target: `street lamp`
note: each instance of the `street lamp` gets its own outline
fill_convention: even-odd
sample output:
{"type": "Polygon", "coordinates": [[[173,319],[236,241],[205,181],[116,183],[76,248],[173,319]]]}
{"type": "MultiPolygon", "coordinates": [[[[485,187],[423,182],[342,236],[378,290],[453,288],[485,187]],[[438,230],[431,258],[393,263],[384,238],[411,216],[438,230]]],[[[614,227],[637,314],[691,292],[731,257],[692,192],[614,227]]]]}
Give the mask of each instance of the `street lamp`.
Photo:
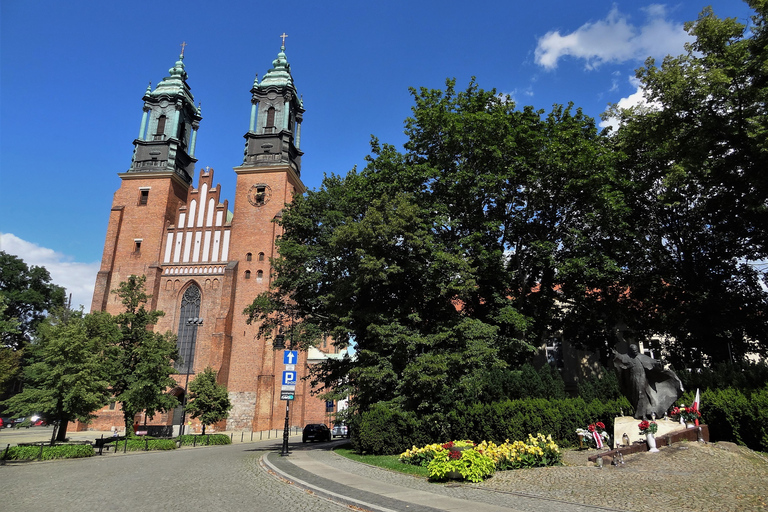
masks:
{"type": "MultiPolygon", "coordinates": [[[[286,399],[286,409],[284,427],[282,448],[280,455],[283,456],[289,456],[288,444],[289,440],[289,421],[290,405],[291,399],[286,399]]],[[[279,332],[275,337],[273,344],[273,350],[285,349],[285,337],[282,332],[282,327],[280,327],[279,332]]],[[[288,350],[293,350],[293,318],[291,318],[291,329],[289,335],[289,346],[288,350]]],[[[281,386],[281,399],[282,397],[282,384],[281,386]]]]}
{"type": "Polygon", "coordinates": [[[182,413],[180,429],[180,435],[184,435],[185,431],[185,425],[187,397],[187,391],[192,359],[192,352],[196,339],[196,333],[198,326],[203,325],[203,318],[194,317],[196,318],[188,318],[186,323],[192,330],[191,336],[188,336],[189,343],[188,344],[187,357],[184,361],[186,368],[186,373],[184,391],[184,397],[182,403],[182,413]]]}

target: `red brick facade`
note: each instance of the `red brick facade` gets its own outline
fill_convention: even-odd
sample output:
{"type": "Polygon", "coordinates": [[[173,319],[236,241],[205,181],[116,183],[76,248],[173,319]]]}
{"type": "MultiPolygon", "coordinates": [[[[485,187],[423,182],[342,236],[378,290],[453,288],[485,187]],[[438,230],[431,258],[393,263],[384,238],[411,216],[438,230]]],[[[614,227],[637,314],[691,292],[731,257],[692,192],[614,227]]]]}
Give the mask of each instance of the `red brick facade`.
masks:
{"type": "MultiPolygon", "coordinates": [[[[220,429],[249,431],[283,428],[286,402],[279,400],[284,353],[272,349],[271,342],[257,336],[259,325],[248,325],[242,312],[258,294],[268,290],[272,277],[269,259],[276,256],[275,241],[280,229],[274,220],[294,194],[306,190],[299,177],[301,152],[294,145],[303,110],[291,82],[274,86],[274,75],[284,76],[287,66],[280,67],[282,52],[263,81],[252,89],[254,110],[284,106],[283,129],[252,127],[246,136],[250,147],[242,166],[236,168],[237,182],[232,213],[226,200],[222,202],[220,186],[214,184],[213,169],[200,169],[196,189],[191,183],[190,171],[149,160],[139,163],[135,152],[133,170],[119,175],[122,184],[114,195],[101,266],[97,278],[91,310],[121,313],[122,305],[111,291],[131,275],[147,275],[146,291],[153,296],[148,307],[165,312],[154,330],[178,332],[189,322],[182,313],[182,297],[192,285],[199,288],[199,323],[195,326],[193,372],[174,375],[180,386],[170,392],[182,397],[186,382],[209,365],[217,371],[219,382],[227,387],[234,406],[227,420],[216,427],[220,429]],[[160,170],[144,171],[148,166],[157,166],[160,170]]],[[[291,404],[291,426],[328,421],[325,402],[311,395],[307,381],[301,380],[307,370],[307,352],[300,352],[295,400],[291,404]]],[[[167,104],[186,105],[191,98],[181,81],[176,94],[161,93],[169,77],[152,93],[145,94],[145,119],[149,118],[146,133],[151,133],[153,119],[170,111],[167,104]]],[[[179,128],[168,137],[163,133],[153,134],[153,141],[138,139],[134,143],[148,155],[160,154],[160,149],[177,144],[177,152],[194,166],[195,159],[183,151],[194,152],[194,138],[190,143],[189,132],[179,128]]],[[[98,417],[88,428],[101,430],[124,425],[119,404],[98,411],[98,417]]],[[[174,414],[156,414],[150,425],[180,424],[179,411],[174,414]]],[[[186,78],[181,60],[177,64],[177,74],[186,78]]],[[[193,423],[193,430],[199,431],[199,424],[193,423]]]]}

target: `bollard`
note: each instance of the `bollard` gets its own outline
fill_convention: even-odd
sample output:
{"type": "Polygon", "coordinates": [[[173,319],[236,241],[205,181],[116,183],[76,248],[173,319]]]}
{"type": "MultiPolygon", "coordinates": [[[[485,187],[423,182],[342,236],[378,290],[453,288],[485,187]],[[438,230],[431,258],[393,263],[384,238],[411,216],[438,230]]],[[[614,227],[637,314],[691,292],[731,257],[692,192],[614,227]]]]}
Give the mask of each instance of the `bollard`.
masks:
{"type": "Polygon", "coordinates": [[[148,440],[146,436],[146,435],[144,436],[145,442],[145,451],[148,451],[148,440]]]}
{"type": "Polygon", "coordinates": [[[264,439],[263,438],[263,431],[260,431],[259,441],[260,440],[264,439]]]}
{"type": "Polygon", "coordinates": [[[128,439],[127,435],[126,435],[124,447],[124,453],[127,453],[127,449],[128,439]]]}
{"type": "Polygon", "coordinates": [[[244,436],[244,432],[241,432],[241,443],[243,442],[244,436]]]}
{"type": "Polygon", "coordinates": [[[103,447],[103,433],[101,436],[101,441],[99,447],[99,455],[102,455],[103,447]]]}
{"type": "Polygon", "coordinates": [[[38,459],[42,460],[43,453],[43,449],[44,445],[42,442],[40,445],[40,451],[38,459]]]}
{"type": "Polygon", "coordinates": [[[253,432],[252,430],[250,438],[251,442],[253,441],[253,432]]]}
{"type": "Polygon", "coordinates": [[[197,436],[193,436],[193,448],[197,447],[196,446],[196,442],[197,436]]]}

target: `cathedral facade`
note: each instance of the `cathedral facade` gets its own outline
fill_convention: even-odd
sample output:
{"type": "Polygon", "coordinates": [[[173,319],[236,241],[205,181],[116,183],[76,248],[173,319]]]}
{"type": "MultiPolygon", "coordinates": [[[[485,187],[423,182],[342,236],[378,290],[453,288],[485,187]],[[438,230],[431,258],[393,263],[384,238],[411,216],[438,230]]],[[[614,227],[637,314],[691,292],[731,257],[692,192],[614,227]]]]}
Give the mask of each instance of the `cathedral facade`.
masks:
{"type": "MultiPolygon", "coordinates": [[[[271,341],[258,336],[258,324],[248,325],[243,311],[257,295],[268,290],[273,276],[269,259],[276,256],[275,241],[281,230],[275,221],[295,194],[302,194],[300,137],[304,111],[283,46],[270,69],[251,89],[251,114],[242,164],[235,168],[236,186],[232,210],[208,167],[195,173],[195,145],[202,116],[189,89],[182,55],[154,90],[148,87],[143,98],[143,114],[130,168],[119,175],[122,182],[113,199],[102,260],[93,296],[92,311],[122,312],[122,304],[113,290],[131,275],[146,275],[146,290],[152,297],[147,307],[165,312],[154,329],[159,332],[173,331],[178,337],[177,387],[170,391],[183,403],[189,381],[209,366],[218,372],[218,382],[227,387],[233,407],[227,420],[217,427],[229,430],[266,430],[284,427],[287,403],[281,399],[283,351],[274,349],[271,341]]],[[[328,342],[298,353],[296,390],[290,409],[290,425],[329,422],[330,404],[311,395],[308,381],[302,380],[309,365],[337,356],[328,342]]],[[[118,403],[99,410],[92,428],[107,429],[124,424],[118,403]]],[[[172,413],[154,415],[151,425],[182,425],[181,405],[172,413]]]]}

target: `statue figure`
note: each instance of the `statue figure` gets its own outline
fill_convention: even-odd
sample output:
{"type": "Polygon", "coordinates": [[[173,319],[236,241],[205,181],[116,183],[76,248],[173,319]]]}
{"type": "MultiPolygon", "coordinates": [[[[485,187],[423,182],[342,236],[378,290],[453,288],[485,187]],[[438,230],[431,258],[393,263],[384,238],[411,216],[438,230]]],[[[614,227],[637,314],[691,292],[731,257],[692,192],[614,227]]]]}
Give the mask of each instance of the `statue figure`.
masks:
{"type": "Polygon", "coordinates": [[[613,349],[614,359],[613,363],[618,373],[620,388],[635,409],[634,419],[651,419],[655,413],[655,417],[663,417],[666,412],[683,393],[683,384],[674,372],[663,368],[661,362],[639,352],[637,345],[633,344],[629,346],[628,354],[622,354],[613,349]]]}

